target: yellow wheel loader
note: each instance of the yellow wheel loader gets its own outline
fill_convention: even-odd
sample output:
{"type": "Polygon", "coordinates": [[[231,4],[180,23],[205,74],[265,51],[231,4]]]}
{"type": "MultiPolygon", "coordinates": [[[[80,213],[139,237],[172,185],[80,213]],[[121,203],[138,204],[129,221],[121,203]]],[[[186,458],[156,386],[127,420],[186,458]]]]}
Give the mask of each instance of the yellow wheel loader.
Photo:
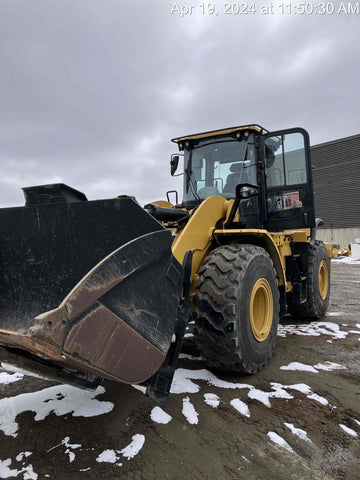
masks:
{"type": "Polygon", "coordinates": [[[147,382],[147,394],[160,401],[167,398],[188,320],[193,319],[195,342],[209,366],[239,373],[253,373],[261,369],[270,359],[276,340],[279,318],[288,312],[307,321],[323,317],[329,304],[330,284],[330,249],[316,239],[316,231],[322,220],[315,218],[308,132],[300,128],[271,132],[256,124],[207,132],[174,139],[180,153],[171,157],[171,174],[176,175],[180,156],[183,156],[183,200],[171,204],[168,191],[167,200],[156,201],[141,208],[132,197],[122,196],[109,200],[87,201],[84,194],[63,184],[24,188],[26,206],[0,210],[1,233],[0,304],[0,359],[66,382],[93,388],[101,378],[128,383],[147,382]]]}

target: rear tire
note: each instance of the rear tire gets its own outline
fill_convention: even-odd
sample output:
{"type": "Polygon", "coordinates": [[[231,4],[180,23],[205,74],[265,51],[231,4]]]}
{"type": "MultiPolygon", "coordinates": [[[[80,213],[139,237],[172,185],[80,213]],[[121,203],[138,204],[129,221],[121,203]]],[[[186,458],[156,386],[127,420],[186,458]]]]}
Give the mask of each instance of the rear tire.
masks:
{"type": "Polygon", "coordinates": [[[196,344],[209,366],[239,373],[254,373],[263,367],[271,357],[276,340],[279,316],[279,301],[278,284],[272,261],[269,255],[263,248],[252,245],[233,245],[218,247],[210,253],[199,271],[199,279],[196,283],[196,294],[194,298],[193,318],[195,322],[194,333],[196,344]]]}
{"type": "Polygon", "coordinates": [[[288,307],[289,313],[296,318],[309,321],[319,319],[325,316],[328,307],[330,294],[330,264],[326,248],[322,241],[315,241],[315,244],[309,246],[307,297],[306,302],[300,305],[289,303],[288,307]]]}

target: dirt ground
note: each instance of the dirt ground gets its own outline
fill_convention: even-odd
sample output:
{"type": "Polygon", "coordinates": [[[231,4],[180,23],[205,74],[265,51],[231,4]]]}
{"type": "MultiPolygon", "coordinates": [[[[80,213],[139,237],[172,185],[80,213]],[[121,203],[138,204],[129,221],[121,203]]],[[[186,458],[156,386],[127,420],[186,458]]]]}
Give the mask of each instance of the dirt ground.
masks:
{"type": "Polygon", "coordinates": [[[76,389],[68,390],[46,380],[25,375],[16,381],[0,383],[0,478],[47,479],[119,479],[136,480],[155,479],[228,480],[259,479],[343,479],[360,480],[360,262],[354,264],[335,263],[333,267],[331,300],[328,314],[322,321],[312,324],[296,323],[290,318],[282,322],[274,356],[266,368],[255,376],[231,377],[208,371],[192,343],[191,335],[187,336],[171,396],[167,403],[158,405],[132,386],[104,383],[102,389],[86,398],[76,396],[76,389]]]}

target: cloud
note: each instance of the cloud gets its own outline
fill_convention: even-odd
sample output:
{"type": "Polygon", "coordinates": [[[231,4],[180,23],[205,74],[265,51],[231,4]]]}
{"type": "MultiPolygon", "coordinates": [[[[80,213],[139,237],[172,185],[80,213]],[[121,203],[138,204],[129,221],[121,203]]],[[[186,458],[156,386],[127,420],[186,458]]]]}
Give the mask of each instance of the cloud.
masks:
{"type": "Polygon", "coordinates": [[[181,180],[169,177],[169,157],[176,149],[169,139],[188,133],[256,122],[270,129],[303,126],[309,130],[313,144],[360,132],[358,82],[360,74],[360,62],[357,52],[360,36],[357,15],[246,15],[225,15],[222,2],[216,2],[218,16],[202,15],[197,2],[193,13],[184,17],[171,13],[173,1],[150,2],[143,0],[74,0],[2,0],[0,7],[2,26],[0,33],[0,162],[1,181],[0,202],[2,206],[22,203],[20,187],[61,180],[85,192],[89,198],[109,197],[122,193],[135,195],[142,203],[165,196],[166,189],[180,188],[181,180]]]}

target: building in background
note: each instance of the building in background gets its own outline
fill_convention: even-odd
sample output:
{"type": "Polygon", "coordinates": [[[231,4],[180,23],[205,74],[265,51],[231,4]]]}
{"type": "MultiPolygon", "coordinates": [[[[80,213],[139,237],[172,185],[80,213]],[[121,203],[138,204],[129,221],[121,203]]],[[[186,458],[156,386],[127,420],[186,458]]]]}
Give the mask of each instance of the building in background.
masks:
{"type": "Polygon", "coordinates": [[[342,247],[346,247],[360,237],[360,134],[312,146],[311,150],[316,217],[321,217],[325,224],[317,231],[317,238],[330,243],[338,244],[342,247]]]}

